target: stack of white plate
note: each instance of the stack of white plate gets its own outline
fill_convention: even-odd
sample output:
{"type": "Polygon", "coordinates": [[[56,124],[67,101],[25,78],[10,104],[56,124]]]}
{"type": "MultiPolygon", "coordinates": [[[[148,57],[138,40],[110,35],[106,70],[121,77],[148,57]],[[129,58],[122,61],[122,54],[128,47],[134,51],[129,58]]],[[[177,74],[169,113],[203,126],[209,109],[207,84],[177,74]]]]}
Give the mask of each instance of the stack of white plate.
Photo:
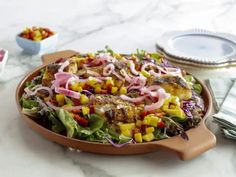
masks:
{"type": "Polygon", "coordinates": [[[197,65],[209,67],[218,67],[223,66],[232,65],[236,64],[236,36],[226,33],[217,33],[204,30],[200,29],[192,29],[194,30],[182,31],[175,31],[164,33],[156,45],[157,51],[161,52],[168,56],[169,60],[180,63],[193,65],[197,65]]]}

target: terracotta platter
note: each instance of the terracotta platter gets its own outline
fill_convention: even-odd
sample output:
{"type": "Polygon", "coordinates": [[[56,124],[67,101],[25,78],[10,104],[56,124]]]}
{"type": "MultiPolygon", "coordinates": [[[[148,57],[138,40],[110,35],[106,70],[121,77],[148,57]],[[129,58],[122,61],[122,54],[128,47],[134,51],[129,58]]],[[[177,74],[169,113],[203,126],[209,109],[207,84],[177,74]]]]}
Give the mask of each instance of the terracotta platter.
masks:
{"type": "Polygon", "coordinates": [[[43,68],[48,64],[53,62],[60,58],[65,57],[70,57],[76,54],[76,51],[67,50],[63,51],[45,55],[42,58],[44,64],[41,66],[35,69],[25,76],[19,84],[16,91],[16,100],[17,106],[22,118],[28,125],[30,127],[48,139],[62,145],[78,149],[84,151],[93,153],[106,154],[120,155],[141,154],[156,151],[159,149],[168,150],[177,154],[183,160],[188,160],[193,158],[214,147],[216,143],[216,139],[213,133],[208,130],[205,124],[206,119],[209,117],[212,109],[212,99],[210,94],[206,86],[202,82],[198,80],[203,88],[203,96],[205,104],[207,110],[205,115],[199,126],[191,129],[186,132],[189,137],[189,141],[183,139],[179,136],[172,137],[168,139],[144,143],[131,144],[120,148],[115,147],[109,144],[105,144],[93,142],[85,141],[77,139],[69,138],[65,136],[55,133],[52,131],[45,128],[33,120],[28,116],[22,113],[21,108],[19,101],[24,91],[24,87],[26,82],[31,80],[34,77],[38,75],[39,71],[43,68]]]}

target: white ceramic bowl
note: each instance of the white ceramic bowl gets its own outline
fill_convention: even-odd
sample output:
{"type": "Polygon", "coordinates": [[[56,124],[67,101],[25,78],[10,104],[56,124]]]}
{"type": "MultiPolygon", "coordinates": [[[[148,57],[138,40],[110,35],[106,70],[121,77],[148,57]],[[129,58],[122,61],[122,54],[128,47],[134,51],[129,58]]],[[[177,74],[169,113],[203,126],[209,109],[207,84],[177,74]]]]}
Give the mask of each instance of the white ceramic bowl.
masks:
{"type": "Polygon", "coordinates": [[[40,53],[54,49],[55,49],[57,42],[58,38],[58,34],[55,34],[47,38],[40,41],[35,41],[27,39],[24,38],[19,36],[19,33],[16,37],[16,41],[19,46],[24,50],[24,52],[32,54],[36,54],[40,53]]]}

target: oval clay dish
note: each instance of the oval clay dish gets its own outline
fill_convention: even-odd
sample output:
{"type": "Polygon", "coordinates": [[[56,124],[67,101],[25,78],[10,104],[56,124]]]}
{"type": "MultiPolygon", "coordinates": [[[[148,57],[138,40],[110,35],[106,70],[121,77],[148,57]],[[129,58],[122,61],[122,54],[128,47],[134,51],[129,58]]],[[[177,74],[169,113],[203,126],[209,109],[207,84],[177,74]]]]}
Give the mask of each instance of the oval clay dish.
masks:
{"type": "Polygon", "coordinates": [[[155,151],[159,149],[168,150],[178,154],[179,158],[183,160],[188,160],[193,158],[214,147],[216,143],[216,139],[213,133],[208,130],[205,124],[205,120],[210,114],[212,107],[212,102],[211,96],[206,86],[202,82],[198,80],[201,84],[203,88],[203,93],[202,93],[207,111],[203,118],[198,127],[190,129],[186,132],[189,137],[189,141],[185,140],[179,136],[175,136],[168,139],[144,143],[130,144],[126,146],[119,148],[112,146],[113,145],[86,141],[70,138],[59,134],[45,128],[37,123],[28,116],[22,113],[21,108],[19,101],[24,91],[24,87],[26,82],[30,80],[34,77],[38,75],[40,69],[44,68],[47,64],[55,62],[58,59],[64,57],[70,57],[76,54],[78,52],[67,50],[63,51],[45,55],[42,58],[44,64],[31,72],[25,76],[19,84],[16,91],[16,101],[18,109],[23,119],[28,125],[30,127],[42,135],[50,140],[62,145],[78,149],[82,151],[103,154],[123,155],[136,154],[141,154],[155,151]]]}

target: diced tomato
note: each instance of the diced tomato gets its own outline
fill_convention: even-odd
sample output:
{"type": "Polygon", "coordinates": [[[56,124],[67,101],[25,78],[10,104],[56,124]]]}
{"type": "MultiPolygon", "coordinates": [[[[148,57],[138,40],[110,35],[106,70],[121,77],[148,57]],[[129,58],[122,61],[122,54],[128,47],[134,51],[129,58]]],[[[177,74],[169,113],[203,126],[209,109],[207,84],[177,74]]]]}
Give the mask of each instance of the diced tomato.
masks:
{"type": "Polygon", "coordinates": [[[78,99],[73,98],[70,100],[72,100],[75,106],[79,106],[80,104],[80,100],[78,99]]]}
{"type": "Polygon", "coordinates": [[[165,127],[165,123],[162,121],[158,123],[157,126],[159,128],[164,128],[165,127]]]}
{"type": "Polygon", "coordinates": [[[147,111],[143,111],[141,114],[141,119],[142,121],[147,114],[148,114],[147,111]]]}
{"type": "Polygon", "coordinates": [[[74,117],[78,123],[82,126],[86,127],[88,124],[88,120],[76,114],[74,114],[74,117]]]}

